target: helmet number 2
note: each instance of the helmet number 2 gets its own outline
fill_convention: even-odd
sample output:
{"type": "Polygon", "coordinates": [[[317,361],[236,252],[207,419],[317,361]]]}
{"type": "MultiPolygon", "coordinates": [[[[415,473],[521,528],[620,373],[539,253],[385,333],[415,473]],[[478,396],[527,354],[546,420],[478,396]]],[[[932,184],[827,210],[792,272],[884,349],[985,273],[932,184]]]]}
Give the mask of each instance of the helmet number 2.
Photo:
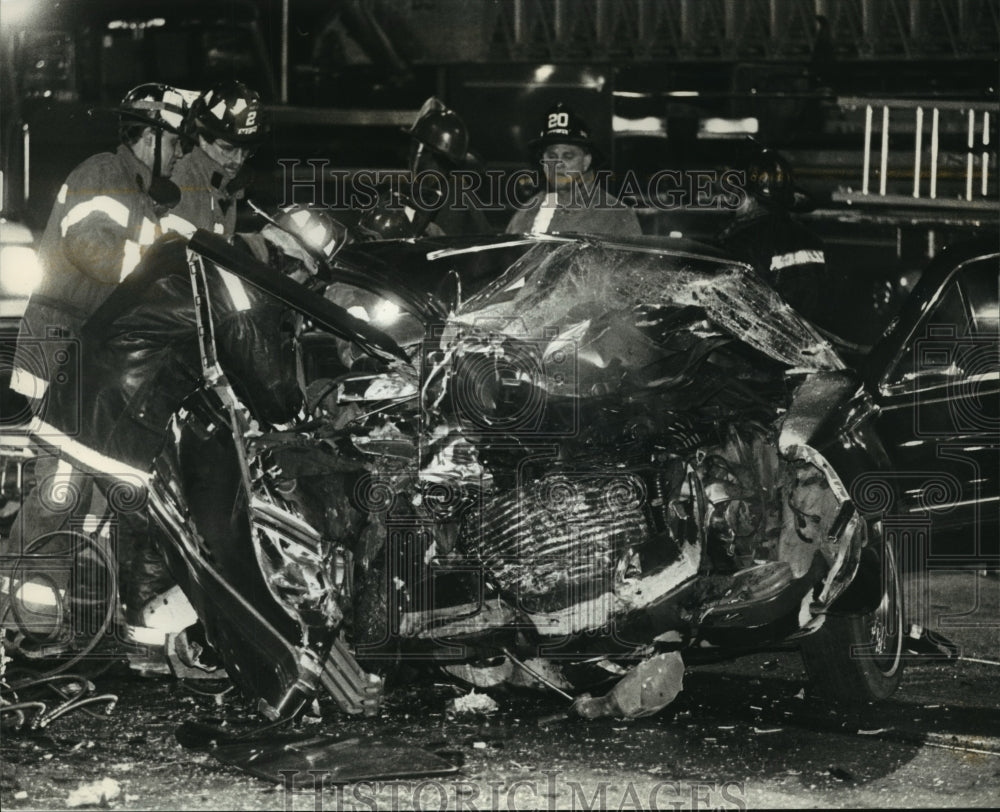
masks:
{"type": "Polygon", "coordinates": [[[549,114],[547,127],[548,129],[561,128],[567,128],[569,123],[569,116],[567,112],[563,111],[559,112],[554,112],[549,114]]]}
{"type": "Polygon", "coordinates": [[[257,115],[257,111],[253,110],[247,114],[245,122],[245,126],[250,127],[254,126],[256,119],[257,115]]]}

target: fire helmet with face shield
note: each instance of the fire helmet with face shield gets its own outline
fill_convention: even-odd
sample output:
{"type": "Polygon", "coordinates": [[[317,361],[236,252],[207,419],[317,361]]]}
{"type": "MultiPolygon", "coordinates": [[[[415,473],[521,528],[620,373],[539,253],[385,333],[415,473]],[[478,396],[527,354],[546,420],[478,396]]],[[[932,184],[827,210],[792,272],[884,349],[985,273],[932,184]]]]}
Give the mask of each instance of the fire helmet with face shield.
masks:
{"type": "Polygon", "coordinates": [[[275,226],[293,237],[313,258],[328,262],[346,245],[354,241],[347,227],[335,218],[328,210],[305,204],[292,204],[279,210],[274,219],[275,226]]]}

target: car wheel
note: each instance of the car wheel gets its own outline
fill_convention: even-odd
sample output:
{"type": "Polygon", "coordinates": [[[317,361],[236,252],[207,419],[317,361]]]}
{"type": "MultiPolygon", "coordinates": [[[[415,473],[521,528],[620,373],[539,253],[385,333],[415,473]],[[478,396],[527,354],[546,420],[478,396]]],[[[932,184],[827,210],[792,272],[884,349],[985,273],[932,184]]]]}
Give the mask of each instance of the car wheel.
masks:
{"type": "Polygon", "coordinates": [[[883,544],[883,590],[881,602],[874,611],[866,614],[828,616],[822,628],[802,641],[801,652],[806,669],[813,681],[827,697],[849,704],[888,699],[900,685],[903,668],[902,651],[904,640],[902,583],[891,544],[883,544]]]}

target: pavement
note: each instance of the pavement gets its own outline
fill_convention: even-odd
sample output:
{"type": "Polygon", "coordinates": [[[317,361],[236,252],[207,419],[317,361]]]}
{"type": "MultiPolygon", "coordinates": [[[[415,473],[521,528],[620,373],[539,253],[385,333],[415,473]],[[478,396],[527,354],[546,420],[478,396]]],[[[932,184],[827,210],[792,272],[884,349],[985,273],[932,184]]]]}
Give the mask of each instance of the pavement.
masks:
{"type": "Polygon", "coordinates": [[[221,762],[210,749],[185,748],[176,737],[181,724],[193,720],[239,733],[262,723],[238,697],[218,686],[160,678],[139,679],[120,663],[91,678],[99,689],[119,695],[111,714],[74,711],[35,731],[5,732],[0,747],[0,805],[4,810],[69,808],[75,802],[117,809],[600,809],[995,807],[1000,784],[1000,578],[971,571],[936,571],[908,578],[907,589],[922,589],[935,627],[960,646],[959,660],[911,659],[900,689],[889,701],[848,709],[828,703],[813,691],[796,651],[776,651],[687,669],[681,696],[657,716],[632,721],[558,719],[567,702],[558,696],[514,691],[494,692],[498,709],[489,715],[450,713],[449,701],[469,691],[429,672],[401,671],[378,719],[346,719],[329,700],[319,701],[291,732],[347,740],[351,759],[376,771],[385,765],[372,743],[387,737],[431,754],[459,771],[454,774],[334,784],[323,760],[288,788],[221,762]]]}

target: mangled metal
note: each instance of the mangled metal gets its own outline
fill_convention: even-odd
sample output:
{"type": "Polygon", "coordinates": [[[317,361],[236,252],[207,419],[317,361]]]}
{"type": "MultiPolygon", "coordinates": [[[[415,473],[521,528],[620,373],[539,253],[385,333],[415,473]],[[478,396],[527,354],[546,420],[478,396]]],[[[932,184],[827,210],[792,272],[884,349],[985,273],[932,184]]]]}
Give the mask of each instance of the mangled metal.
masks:
{"type": "MultiPolygon", "coordinates": [[[[431,656],[474,684],[541,684],[578,693],[594,656],[627,672],[617,699],[588,705],[585,715],[654,713],[680,691],[677,650],[749,638],[765,641],[814,630],[853,579],[869,536],[834,466],[810,443],[829,420],[824,405],[851,392],[851,378],[827,342],[742,266],[683,252],[639,250],[578,240],[545,240],[529,246],[512,266],[415,345],[409,320],[404,343],[284,280],[271,292],[376,359],[338,377],[306,380],[308,417],[291,426],[263,432],[213,360],[210,324],[202,325],[206,389],[174,416],[150,483],[150,505],[166,558],[234,681],[270,719],[293,714],[323,691],[349,713],[376,714],[382,696],[379,663],[402,653],[431,656]]],[[[267,286],[260,269],[205,238],[193,248],[267,286]]]]}
{"type": "Polygon", "coordinates": [[[604,246],[591,242],[573,242],[561,245],[543,244],[534,247],[490,287],[465,303],[456,323],[471,324],[507,334],[517,331],[536,336],[549,327],[583,322],[587,317],[636,308],[655,308],[661,306],[700,308],[712,323],[763,353],[793,367],[812,370],[843,369],[843,364],[829,344],[744,266],[675,253],[644,252],[604,246]]]}
{"type": "MultiPolygon", "coordinates": [[[[373,639],[405,646],[406,640],[443,643],[527,628],[542,642],[656,622],[656,638],[676,647],[792,617],[801,628],[813,623],[852,579],[866,536],[835,471],[804,442],[779,447],[780,415],[788,406],[788,375],[843,368],[831,347],[743,268],[701,258],[628,251],[581,242],[545,243],[533,247],[496,282],[468,301],[428,345],[412,354],[414,370],[347,378],[337,388],[340,405],[354,404],[351,419],[331,413],[344,452],[367,472],[365,490],[375,535],[354,533],[355,552],[370,570],[360,592],[378,593],[378,620],[353,618],[360,650],[373,639]],[[433,585],[450,579],[462,585],[448,594],[433,585]]],[[[488,680],[509,679],[520,669],[499,668],[488,680]]],[[[484,676],[480,668],[455,665],[452,673],[484,676]]],[[[636,657],[649,640],[618,650],[636,657]]]]}
{"type": "MultiPolygon", "coordinates": [[[[270,493],[268,506],[252,501],[267,586],[300,617],[313,613],[331,628],[345,628],[362,656],[376,649],[500,638],[526,628],[540,644],[611,632],[619,655],[639,659],[653,641],[635,635],[652,624],[659,647],[716,641],[745,628],[762,629],[792,616],[797,627],[813,626],[850,581],[867,538],[836,473],[805,441],[779,445],[780,417],[788,405],[789,374],[837,374],[843,365],[827,343],[743,268],[696,256],[631,251],[584,242],[546,242],[532,247],[498,280],[472,299],[420,348],[411,347],[411,366],[345,377],[317,407],[323,416],[295,439],[301,458],[310,441],[330,459],[324,490],[311,487],[304,468],[282,464],[271,439],[255,440],[256,447],[272,446],[255,461],[254,488],[270,493]],[[352,560],[362,564],[364,583],[332,589],[352,560]],[[270,513],[278,507],[300,517],[291,521],[280,546],[270,513]],[[323,533],[336,540],[337,564],[316,554],[323,533]],[[329,512],[347,515],[352,498],[361,512],[353,521],[330,522],[329,512]]],[[[479,679],[512,681],[517,669],[454,664],[451,672],[479,679]]],[[[568,686],[558,667],[551,676],[568,686]]]]}

